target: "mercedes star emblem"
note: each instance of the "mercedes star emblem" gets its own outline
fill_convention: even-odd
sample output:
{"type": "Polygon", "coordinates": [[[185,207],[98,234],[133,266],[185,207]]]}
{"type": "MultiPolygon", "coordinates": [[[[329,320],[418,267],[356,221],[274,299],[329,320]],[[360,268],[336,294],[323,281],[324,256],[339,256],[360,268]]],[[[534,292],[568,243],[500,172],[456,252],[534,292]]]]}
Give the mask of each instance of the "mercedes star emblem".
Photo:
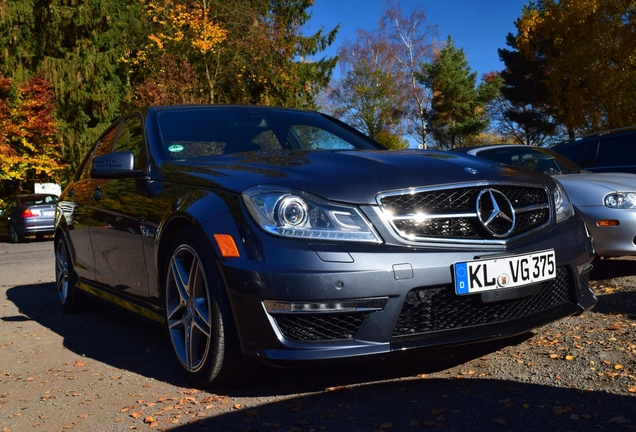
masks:
{"type": "Polygon", "coordinates": [[[509,235],[513,230],[515,226],[515,212],[511,203],[503,193],[495,189],[489,188],[481,191],[477,198],[477,216],[487,231],[495,237],[501,238],[509,235]]]}

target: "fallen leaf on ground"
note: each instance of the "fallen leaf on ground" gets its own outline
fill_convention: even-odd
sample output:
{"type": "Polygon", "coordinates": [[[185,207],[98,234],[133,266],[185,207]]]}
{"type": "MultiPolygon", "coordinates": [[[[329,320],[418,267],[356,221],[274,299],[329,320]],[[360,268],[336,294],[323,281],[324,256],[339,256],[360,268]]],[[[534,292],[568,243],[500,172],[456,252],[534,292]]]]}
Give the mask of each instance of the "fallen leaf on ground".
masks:
{"type": "Polygon", "coordinates": [[[557,406],[553,407],[553,412],[558,415],[566,413],[572,411],[572,408],[569,406],[557,406]]]}
{"type": "Polygon", "coordinates": [[[623,416],[618,416],[620,417],[615,417],[609,420],[610,423],[614,423],[621,424],[628,423],[631,421],[623,416]]]}

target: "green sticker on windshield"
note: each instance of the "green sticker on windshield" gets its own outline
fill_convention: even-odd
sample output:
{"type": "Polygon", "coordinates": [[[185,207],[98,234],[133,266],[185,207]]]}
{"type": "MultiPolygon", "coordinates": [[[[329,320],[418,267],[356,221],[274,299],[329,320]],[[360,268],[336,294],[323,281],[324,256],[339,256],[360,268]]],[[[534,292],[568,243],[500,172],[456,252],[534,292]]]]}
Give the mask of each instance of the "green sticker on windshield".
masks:
{"type": "Polygon", "coordinates": [[[175,153],[180,152],[184,150],[184,146],[179,144],[175,144],[170,146],[169,145],[168,150],[171,152],[175,153]]]}

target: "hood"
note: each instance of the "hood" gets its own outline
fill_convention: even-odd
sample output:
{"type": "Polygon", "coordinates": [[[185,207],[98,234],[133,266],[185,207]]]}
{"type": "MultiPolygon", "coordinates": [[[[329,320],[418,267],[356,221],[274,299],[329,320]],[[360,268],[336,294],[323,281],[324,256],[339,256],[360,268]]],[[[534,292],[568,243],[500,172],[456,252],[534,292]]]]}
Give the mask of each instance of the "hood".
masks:
{"type": "Polygon", "coordinates": [[[381,192],[403,189],[448,184],[478,182],[525,182],[544,185],[551,184],[549,178],[543,174],[503,166],[479,158],[446,152],[414,150],[390,151],[279,151],[268,150],[212,157],[200,162],[189,161],[164,163],[161,168],[161,173],[166,181],[173,179],[210,187],[219,188],[239,193],[250,187],[258,185],[271,185],[287,187],[305,191],[329,200],[359,204],[376,204],[375,196],[381,192]]]}
{"type": "Polygon", "coordinates": [[[568,195],[575,206],[603,205],[603,199],[605,195],[614,192],[636,192],[636,174],[622,173],[604,173],[583,172],[582,173],[555,175],[554,176],[564,187],[568,195]]]}

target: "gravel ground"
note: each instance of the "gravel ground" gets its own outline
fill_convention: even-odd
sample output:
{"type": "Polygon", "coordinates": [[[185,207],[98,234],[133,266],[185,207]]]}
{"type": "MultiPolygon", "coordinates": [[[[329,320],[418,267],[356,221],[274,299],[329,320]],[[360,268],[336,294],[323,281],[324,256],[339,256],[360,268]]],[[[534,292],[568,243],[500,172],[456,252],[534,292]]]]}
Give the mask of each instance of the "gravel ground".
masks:
{"type": "Polygon", "coordinates": [[[335,367],[294,370],[270,369],[253,364],[233,387],[202,391],[191,388],[179,377],[168,355],[166,340],[158,328],[99,305],[76,315],[63,315],[57,302],[50,262],[44,262],[37,270],[12,272],[21,252],[35,260],[32,249],[41,249],[45,255],[53,252],[51,243],[35,242],[18,249],[0,243],[0,431],[118,431],[141,430],[204,431],[414,431],[422,429],[524,431],[636,430],[636,262],[625,258],[604,261],[592,284],[600,300],[595,309],[581,316],[564,319],[516,339],[406,355],[395,355],[383,360],[335,367]]]}

